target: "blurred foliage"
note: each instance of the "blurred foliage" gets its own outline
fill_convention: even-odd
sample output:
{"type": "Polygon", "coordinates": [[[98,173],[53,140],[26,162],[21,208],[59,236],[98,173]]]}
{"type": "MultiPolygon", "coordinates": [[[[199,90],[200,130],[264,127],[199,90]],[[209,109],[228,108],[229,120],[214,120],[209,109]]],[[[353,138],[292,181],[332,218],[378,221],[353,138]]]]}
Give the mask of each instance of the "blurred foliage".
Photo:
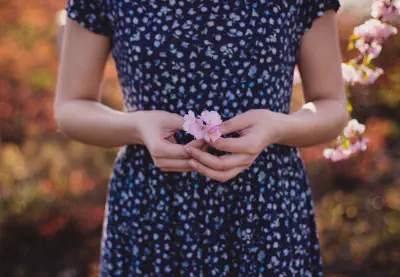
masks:
{"type": "MultiPolygon", "coordinates": [[[[52,107],[58,66],[56,12],[64,7],[65,1],[40,0],[32,2],[4,0],[0,2],[0,100],[0,238],[0,276],[10,277],[37,276],[97,276],[101,230],[107,191],[107,184],[117,150],[107,150],[85,145],[65,139],[57,130],[53,117],[52,107]]],[[[302,150],[312,186],[325,269],[327,277],[371,276],[400,277],[400,112],[400,63],[399,59],[400,39],[397,35],[386,43],[382,54],[376,62],[388,72],[372,87],[353,87],[352,91],[355,117],[363,119],[367,126],[367,135],[371,140],[368,151],[349,160],[334,164],[323,160],[321,155],[324,145],[302,150]]],[[[119,90],[113,60],[107,64],[103,85],[104,102],[112,107],[121,108],[122,96],[119,90]]],[[[355,23],[354,16],[343,14],[340,23],[342,49],[346,49],[347,39],[355,23]]],[[[301,91],[297,89],[293,99],[293,110],[302,103],[301,91]]],[[[346,52],[344,60],[348,60],[352,54],[346,52]]]]}

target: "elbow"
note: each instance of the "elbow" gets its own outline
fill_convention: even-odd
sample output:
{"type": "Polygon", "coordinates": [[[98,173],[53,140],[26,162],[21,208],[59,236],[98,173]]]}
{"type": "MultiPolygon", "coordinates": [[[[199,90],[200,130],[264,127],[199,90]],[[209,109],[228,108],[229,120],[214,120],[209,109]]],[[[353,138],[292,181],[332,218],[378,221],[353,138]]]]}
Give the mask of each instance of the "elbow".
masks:
{"type": "Polygon", "coordinates": [[[341,101],[339,102],[339,106],[337,114],[337,128],[335,138],[342,132],[347,125],[350,119],[350,116],[347,105],[347,100],[345,101],[341,101]]]}
{"type": "Polygon", "coordinates": [[[59,105],[54,102],[53,107],[53,119],[57,125],[59,127],[60,127],[61,117],[59,105]]]}
{"type": "Polygon", "coordinates": [[[68,134],[67,136],[64,126],[65,124],[66,116],[63,107],[64,105],[60,103],[60,102],[56,100],[53,105],[53,118],[55,122],[59,132],[66,138],[69,138],[68,134]]]}
{"type": "Polygon", "coordinates": [[[54,102],[53,103],[53,119],[57,125],[58,128],[62,127],[60,125],[60,124],[62,121],[61,105],[59,100],[58,99],[56,95],[54,102]]]}

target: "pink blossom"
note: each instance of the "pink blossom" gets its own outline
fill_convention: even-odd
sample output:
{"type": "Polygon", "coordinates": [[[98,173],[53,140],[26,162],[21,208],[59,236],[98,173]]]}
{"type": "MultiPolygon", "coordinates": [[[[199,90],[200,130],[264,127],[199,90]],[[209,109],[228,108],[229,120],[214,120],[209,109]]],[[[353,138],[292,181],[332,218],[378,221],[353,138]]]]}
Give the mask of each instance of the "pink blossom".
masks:
{"type": "Polygon", "coordinates": [[[358,140],[352,144],[351,144],[346,148],[342,145],[340,145],[336,148],[328,148],[324,149],[323,154],[325,158],[334,162],[346,159],[350,157],[351,155],[361,151],[366,151],[369,140],[368,138],[363,138],[360,140],[358,140]]]}
{"type": "Polygon", "coordinates": [[[346,126],[343,131],[344,135],[348,138],[352,138],[355,135],[360,135],[364,133],[366,128],[365,125],[358,122],[357,119],[351,119],[346,126]]]}
{"type": "Polygon", "coordinates": [[[217,111],[212,111],[204,110],[199,117],[199,119],[203,120],[207,125],[218,125],[222,123],[222,121],[220,116],[217,111]]]}
{"type": "Polygon", "coordinates": [[[184,115],[184,121],[183,128],[186,132],[190,132],[190,129],[191,125],[195,123],[196,118],[194,112],[190,110],[187,114],[184,115]]]}
{"type": "Polygon", "coordinates": [[[345,152],[339,149],[327,148],[328,149],[324,149],[323,155],[325,158],[334,162],[346,159],[349,157],[349,152],[345,152]]]}
{"type": "Polygon", "coordinates": [[[400,19],[400,7],[397,7],[397,9],[394,5],[393,8],[392,12],[384,14],[382,18],[382,21],[388,22],[395,21],[399,21],[400,19]]]}
{"type": "Polygon", "coordinates": [[[377,19],[381,18],[387,11],[387,7],[383,1],[381,0],[374,0],[371,7],[371,16],[377,19]]]}
{"type": "Polygon", "coordinates": [[[191,132],[190,132],[196,139],[200,139],[204,138],[204,129],[206,125],[204,124],[202,120],[198,119],[196,119],[194,124],[191,127],[191,132]]]}
{"type": "Polygon", "coordinates": [[[211,141],[215,142],[222,134],[220,130],[220,126],[218,125],[206,125],[203,130],[203,137],[208,143],[211,139],[211,141]]]}
{"type": "Polygon", "coordinates": [[[357,82],[358,78],[359,80],[359,75],[357,71],[354,66],[344,63],[343,62],[341,66],[342,68],[342,75],[345,82],[350,84],[352,85],[357,82]]]}
{"type": "Polygon", "coordinates": [[[367,148],[367,143],[369,142],[369,138],[363,138],[363,139],[356,141],[353,145],[352,143],[349,147],[351,153],[357,153],[355,152],[365,151],[367,148]]]}
{"type": "Polygon", "coordinates": [[[193,111],[189,111],[184,117],[184,122],[183,127],[184,131],[191,134],[197,139],[202,139],[203,137],[203,130],[204,126],[203,121],[195,117],[195,113],[194,115],[193,111]]]}
{"type": "Polygon", "coordinates": [[[383,70],[380,68],[372,69],[364,65],[361,65],[358,71],[359,72],[359,76],[358,83],[365,85],[367,85],[375,83],[378,78],[383,74],[383,70]]]}
{"type": "Polygon", "coordinates": [[[400,1],[398,0],[393,0],[389,2],[385,0],[374,0],[371,7],[371,16],[377,19],[379,19],[383,21],[392,21],[399,20],[400,16],[400,1]]]}
{"type": "Polygon", "coordinates": [[[358,39],[355,44],[355,46],[362,54],[367,55],[372,59],[374,59],[379,56],[380,52],[381,54],[382,46],[376,42],[368,43],[361,39],[358,39]]]}
{"type": "Polygon", "coordinates": [[[382,46],[379,44],[375,42],[374,42],[370,44],[368,48],[368,56],[372,59],[374,59],[379,56],[382,50],[382,46]]]}
{"type": "Polygon", "coordinates": [[[348,123],[349,128],[351,128],[355,133],[360,135],[364,133],[366,129],[365,125],[360,123],[359,123],[357,119],[351,119],[348,123]]]}
{"type": "Polygon", "coordinates": [[[184,117],[184,121],[183,128],[186,132],[191,134],[197,139],[205,139],[207,142],[212,141],[216,141],[222,134],[220,130],[220,125],[222,122],[220,115],[215,111],[210,111],[204,110],[201,115],[196,118],[193,111],[189,111],[184,117]]]}
{"type": "Polygon", "coordinates": [[[330,148],[326,148],[325,150],[324,148],[323,155],[326,159],[332,160],[333,154],[335,153],[335,149],[330,148]]]}
{"type": "Polygon", "coordinates": [[[355,47],[362,53],[364,53],[368,51],[369,47],[369,43],[367,43],[362,39],[358,39],[355,43],[355,47]]]}
{"type": "Polygon", "coordinates": [[[371,19],[367,21],[363,24],[356,27],[355,26],[354,33],[355,35],[359,36],[360,39],[368,43],[374,41],[380,43],[384,42],[388,37],[392,35],[397,33],[397,28],[394,27],[388,24],[384,23],[379,20],[375,19],[371,19]]]}
{"type": "Polygon", "coordinates": [[[336,148],[328,148],[324,149],[323,156],[327,159],[334,161],[338,161],[349,158],[351,155],[361,151],[365,151],[367,148],[367,144],[370,140],[367,138],[363,138],[362,135],[365,131],[365,125],[360,123],[355,119],[351,119],[346,126],[343,131],[343,135],[338,136],[336,140],[336,148]],[[345,147],[346,143],[349,146],[345,147]]]}

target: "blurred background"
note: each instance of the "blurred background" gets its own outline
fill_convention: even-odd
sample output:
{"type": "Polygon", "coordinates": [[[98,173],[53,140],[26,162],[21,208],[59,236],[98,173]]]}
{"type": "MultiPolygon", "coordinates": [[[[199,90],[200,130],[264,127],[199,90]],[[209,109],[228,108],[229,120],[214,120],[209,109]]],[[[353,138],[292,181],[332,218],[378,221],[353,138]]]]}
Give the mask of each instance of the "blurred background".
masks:
{"type": "MultiPolygon", "coordinates": [[[[65,6],[66,0],[42,0],[30,1],[0,0],[0,277],[40,276],[59,277],[97,277],[101,231],[109,176],[118,149],[102,149],[67,140],[58,132],[54,121],[52,108],[58,68],[58,51],[62,20],[58,14],[65,6]]],[[[370,138],[367,151],[344,161],[333,163],[324,159],[322,153],[324,146],[301,149],[312,186],[326,277],[396,277],[400,276],[400,58],[400,35],[390,37],[384,45],[383,51],[376,63],[386,71],[372,87],[351,87],[351,99],[354,107],[353,116],[367,125],[366,136],[370,138]]],[[[341,1],[343,6],[339,19],[340,33],[344,62],[353,56],[346,50],[349,36],[354,27],[369,18],[370,0],[354,1],[341,1]]],[[[109,59],[102,86],[104,103],[114,108],[122,109],[122,100],[113,60],[109,59]]],[[[298,109],[302,102],[301,85],[294,88],[293,110],[298,109]]]]}

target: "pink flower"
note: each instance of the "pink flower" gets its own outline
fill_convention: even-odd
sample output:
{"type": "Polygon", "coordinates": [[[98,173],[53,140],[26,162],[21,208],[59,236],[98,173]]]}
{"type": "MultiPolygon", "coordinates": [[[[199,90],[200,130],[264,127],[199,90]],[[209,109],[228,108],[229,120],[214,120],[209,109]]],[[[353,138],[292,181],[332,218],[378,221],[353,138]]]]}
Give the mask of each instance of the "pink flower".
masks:
{"type": "Polygon", "coordinates": [[[355,47],[362,53],[368,52],[367,51],[369,48],[369,43],[367,43],[362,39],[358,39],[355,43],[355,47]]]}
{"type": "Polygon", "coordinates": [[[357,81],[358,81],[358,83],[365,85],[367,85],[375,83],[378,78],[383,74],[383,70],[380,68],[372,69],[364,65],[361,65],[358,71],[359,77],[357,81]]]}
{"type": "Polygon", "coordinates": [[[342,68],[342,75],[345,82],[350,84],[352,85],[357,82],[357,81],[359,77],[357,70],[354,67],[354,66],[344,63],[343,62],[341,66],[342,68]]]}
{"type": "Polygon", "coordinates": [[[367,144],[370,140],[368,138],[364,138],[360,140],[358,140],[354,143],[349,145],[346,150],[343,145],[338,146],[335,150],[335,148],[328,148],[324,149],[323,154],[325,158],[334,162],[342,160],[349,158],[352,154],[354,154],[358,152],[365,151],[367,148],[367,144]]]}
{"type": "Polygon", "coordinates": [[[383,1],[381,0],[374,0],[374,1],[371,7],[371,16],[377,19],[381,18],[387,11],[387,7],[383,1]]]}
{"type": "Polygon", "coordinates": [[[207,125],[218,125],[222,123],[222,121],[220,116],[217,111],[212,111],[204,110],[199,117],[199,119],[203,120],[207,125]]]}
{"type": "Polygon", "coordinates": [[[348,123],[348,125],[353,131],[354,132],[360,135],[364,133],[366,129],[365,125],[360,123],[359,123],[357,119],[351,119],[348,123]]]}
{"type": "Polygon", "coordinates": [[[342,63],[342,75],[345,82],[351,85],[358,84],[356,83],[363,85],[367,85],[375,83],[378,78],[384,73],[382,69],[380,68],[372,69],[364,65],[358,66],[356,69],[353,65],[342,63]]]}
{"type": "Polygon", "coordinates": [[[189,113],[184,115],[184,121],[183,128],[186,132],[190,132],[190,129],[191,125],[195,123],[196,117],[195,119],[195,114],[191,110],[188,112],[189,113]]]}
{"type": "Polygon", "coordinates": [[[382,50],[382,46],[381,45],[376,43],[377,42],[373,42],[373,44],[372,42],[368,49],[368,56],[372,59],[376,59],[374,58],[378,57],[382,50]]]}
{"type": "Polygon", "coordinates": [[[382,46],[376,42],[368,43],[361,39],[358,39],[355,44],[355,46],[362,54],[367,55],[372,59],[374,59],[379,56],[380,52],[381,54],[382,46]]]}
{"type": "Polygon", "coordinates": [[[349,152],[345,152],[339,149],[327,148],[326,150],[325,148],[323,154],[325,158],[334,162],[346,159],[349,157],[349,152]]]}
{"type": "Polygon", "coordinates": [[[363,138],[362,135],[365,131],[365,125],[359,123],[356,119],[351,119],[343,131],[343,135],[338,136],[336,140],[336,148],[330,148],[324,149],[323,156],[327,159],[334,161],[338,161],[349,158],[353,154],[363,151],[367,150],[367,144],[370,140],[367,138],[363,138]],[[345,146],[347,143],[347,147],[345,146]]]}
{"type": "Polygon", "coordinates": [[[201,139],[204,138],[204,130],[205,126],[203,122],[200,119],[196,119],[194,123],[192,125],[190,131],[191,129],[190,133],[197,139],[201,139]]]}
{"type": "Polygon", "coordinates": [[[216,141],[222,134],[220,129],[220,125],[222,122],[220,115],[215,111],[210,111],[205,110],[201,114],[197,119],[193,111],[189,111],[184,117],[184,121],[183,128],[186,132],[191,134],[197,139],[205,139],[207,142],[212,141],[216,141]]]}
{"type": "Polygon", "coordinates": [[[184,117],[184,122],[183,127],[184,131],[191,134],[197,139],[202,139],[203,137],[203,128],[204,124],[203,124],[202,120],[199,119],[195,117],[195,113],[194,115],[193,111],[189,111],[184,117]]]}
{"type": "Polygon", "coordinates": [[[371,16],[377,19],[379,19],[383,21],[394,21],[399,20],[400,16],[400,1],[398,0],[393,0],[389,2],[385,0],[374,0],[371,7],[371,16]]]}
{"type": "Polygon", "coordinates": [[[397,28],[394,27],[388,24],[384,23],[379,20],[375,19],[371,19],[367,21],[363,24],[356,27],[355,26],[354,33],[355,35],[359,36],[359,38],[367,43],[374,41],[380,43],[382,43],[390,36],[397,33],[397,28]]]}
{"type": "Polygon", "coordinates": [[[362,139],[357,141],[353,144],[350,145],[349,148],[352,154],[353,153],[359,152],[361,151],[365,151],[367,148],[367,143],[369,142],[369,138],[364,138],[362,139]]]}
{"type": "Polygon", "coordinates": [[[208,143],[211,139],[211,141],[215,142],[222,134],[220,130],[220,126],[218,125],[208,125],[202,130],[204,130],[203,137],[208,143]]]}
{"type": "Polygon", "coordinates": [[[358,135],[360,135],[364,133],[366,128],[364,124],[359,123],[356,119],[351,119],[346,126],[343,131],[344,135],[348,138],[352,138],[355,134],[358,135]]]}

